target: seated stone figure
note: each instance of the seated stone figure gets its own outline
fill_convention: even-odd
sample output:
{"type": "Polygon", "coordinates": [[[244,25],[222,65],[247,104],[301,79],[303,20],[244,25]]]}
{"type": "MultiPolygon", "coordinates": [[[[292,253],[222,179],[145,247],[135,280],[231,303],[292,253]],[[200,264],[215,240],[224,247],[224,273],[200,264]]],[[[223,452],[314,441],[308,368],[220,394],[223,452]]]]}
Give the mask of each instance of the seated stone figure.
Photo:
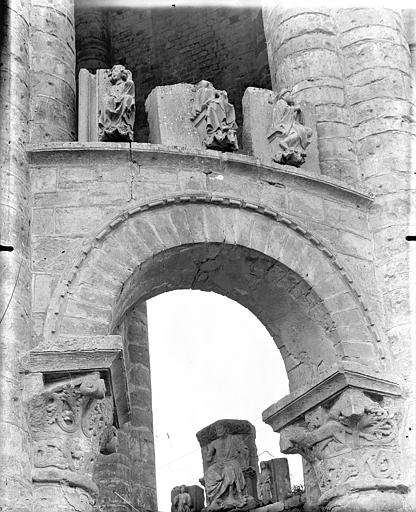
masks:
{"type": "Polygon", "coordinates": [[[272,118],[267,137],[270,144],[272,144],[274,153],[273,160],[277,163],[299,167],[305,162],[306,156],[306,149],[310,143],[310,139],[312,135],[312,130],[304,125],[304,117],[300,107],[295,101],[290,90],[284,88],[279,94],[273,108],[272,118]]]}
{"type": "Polygon", "coordinates": [[[99,115],[99,140],[104,141],[133,141],[133,128],[135,112],[134,84],[131,78],[131,72],[121,65],[114,65],[109,74],[109,86],[103,95],[101,101],[101,107],[99,115]]]}
{"type": "Polygon", "coordinates": [[[242,468],[249,468],[249,451],[246,445],[238,436],[228,434],[225,424],[219,423],[215,425],[216,433],[216,438],[207,445],[205,450],[204,461],[205,470],[203,481],[205,487],[207,502],[206,512],[211,512],[221,510],[231,510],[235,509],[246,510],[256,507],[254,498],[248,495],[246,481],[242,468]]]}
{"type": "Polygon", "coordinates": [[[212,83],[206,80],[201,80],[196,86],[196,93],[194,102],[194,106],[192,110],[191,119],[197,127],[204,120],[206,134],[204,135],[203,142],[207,148],[222,151],[236,151],[238,147],[236,132],[237,128],[234,106],[228,102],[228,97],[226,91],[215,89],[212,83]]]}

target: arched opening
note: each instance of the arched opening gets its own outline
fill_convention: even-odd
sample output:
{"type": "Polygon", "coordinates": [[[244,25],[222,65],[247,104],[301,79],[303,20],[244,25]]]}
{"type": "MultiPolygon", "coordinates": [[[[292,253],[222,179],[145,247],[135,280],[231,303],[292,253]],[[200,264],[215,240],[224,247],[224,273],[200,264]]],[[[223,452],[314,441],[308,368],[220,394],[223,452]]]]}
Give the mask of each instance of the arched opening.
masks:
{"type": "Polygon", "coordinates": [[[299,392],[341,368],[344,362],[364,367],[366,360],[348,353],[359,331],[369,351],[373,351],[373,341],[359,302],[354,295],[345,274],[334,263],[334,258],[317,239],[299,226],[260,206],[220,198],[180,196],[158,200],[122,213],[101,229],[89,243],[83,245],[67,280],[64,275],[63,287],[58,286],[47,314],[45,330],[48,337],[122,334],[125,342],[127,374],[130,389],[131,419],[121,434],[121,449],[115,458],[108,457],[105,469],[98,467],[97,479],[104,493],[116,487],[130,497],[135,507],[154,509],[155,479],[150,374],[147,338],[146,301],[165,292],[181,289],[212,291],[232,299],[251,311],[264,326],[272,337],[283,358],[291,392],[299,392]]]}
{"type": "MultiPolygon", "coordinates": [[[[280,457],[278,437],[261,419],[261,412],[272,402],[288,393],[288,383],[283,361],[266,329],[255,317],[237,303],[217,294],[195,291],[177,291],[165,293],[147,302],[151,372],[158,509],[164,512],[170,510],[170,491],[179,484],[200,485],[198,479],[203,476],[201,451],[195,435],[201,428],[221,418],[239,418],[249,420],[256,429],[256,442],[259,461],[280,457]]],[[[303,482],[301,456],[288,456],[292,486],[303,482]]]]}

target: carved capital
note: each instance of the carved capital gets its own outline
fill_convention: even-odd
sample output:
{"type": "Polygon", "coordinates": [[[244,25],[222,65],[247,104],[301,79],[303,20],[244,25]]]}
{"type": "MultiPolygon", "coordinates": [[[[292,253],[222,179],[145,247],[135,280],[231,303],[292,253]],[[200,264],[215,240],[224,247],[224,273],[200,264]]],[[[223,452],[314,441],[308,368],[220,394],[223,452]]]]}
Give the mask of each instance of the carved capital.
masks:
{"type": "Polygon", "coordinates": [[[33,442],[33,465],[32,478],[35,484],[42,484],[42,488],[64,484],[66,490],[59,491],[68,494],[66,487],[70,487],[72,494],[78,492],[78,499],[85,503],[83,510],[90,510],[98,491],[97,487],[92,478],[95,460],[100,452],[107,453],[115,451],[116,443],[115,429],[113,425],[113,397],[107,392],[104,380],[100,376],[98,372],[93,372],[82,375],[57,381],[46,385],[43,392],[32,397],[29,403],[29,421],[33,442]]]}
{"type": "Polygon", "coordinates": [[[333,399],[307,412],[295,423],[284,428],[280,433],[280,448],[283,453],[299,453],[313,466],[321,494],[320,504],[325,506],[335,499],[351,492],[378,490],[391,491],[398,493],[407,492],[407,486],[402,483],[402,475],[398,442],[398,434],[401,418],[398,400],[364,392],[360,390],[349,388],[333,399]]]}

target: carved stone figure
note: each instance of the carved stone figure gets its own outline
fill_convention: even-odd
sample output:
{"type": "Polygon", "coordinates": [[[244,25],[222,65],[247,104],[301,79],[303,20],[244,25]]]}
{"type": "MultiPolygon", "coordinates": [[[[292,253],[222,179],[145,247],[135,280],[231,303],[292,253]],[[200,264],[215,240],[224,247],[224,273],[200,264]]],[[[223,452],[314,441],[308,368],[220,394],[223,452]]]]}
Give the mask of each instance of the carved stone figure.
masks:
{"type": "MultiPolygon", "coordinates": [[[[97,487],[92,478],[95,461],[100,452],[107,453],[115,451],[117,445],[113,423],[113,400],[111,396],[106,396],[106,387],[98,372],[83,375],[63,380],[47,385],[44,392],[33,397],[29,403],[29,416],[34,448],[32,478],[37,487],[35,494],[41,503],[48,494],[49,487],[65,486],[64,495],[73,495],[74,502],[85,503],[84,507],[75,509],[84,512],[90,511],[98,492],[97,487]]],[[[55,505],[58,509],[58,500],[55,505]]]]}
{"type": "Polygon", "coordinates": [[[201,80],[196,86],[196,92],[191,119],[197,127],[203,122],[205,123],[205,132],[203,142],[207,148],[222,151],[234,151],[238,149],[237,137],[236,133],[237,127],[234,106],[228,102],[228,97],[226,91],[215,89],[212,83],[206,80],[201,80]]]}
{"type": "Polygon", "coordinates": [[[298,167],[304,163],[306,158],[306,149],[310,143],[310,139],[312,135],[311,129],[305,126],[304,117],[300,106],[295,100],[290,90],[284,88],[278,95],[273,108],[271,123],[268,132],[268,141],[272,145],[274,154],[273,160],[284,165],[290,165],[298,167]]]}
{"type": "Polygon", "coordinates": [[[190,512],[192,508],[192,502],[190,494],[188,493],[185,485],[180,485],[180,492],[173,497],[172,503],[173,507],[172,507],[174,511],[179,512],[190,512]]]}
{"type": "Polygon", "coordinates": [[[398,431],[398,415],[390,411],[383,403],[357,389],[347,389],[329,406],[320,406],[306,414],[303,422],[284,428],[280,433],[280,450],[285,453],[299,453],[313,466],[321,492],[321,504],[325,505],[330,500],[337,496],[339,486],[348,486],[349,490],[391,489],[395,488],[402,493],[406,488],[397,480],[400,476],[400,464],[395,453],[398,431]]]}
{"type": "MultiPolygon", "coordinates": [[[[232,434],[227,426],[235,427],[231,420],[223,420],[213,424],[209,435],[206,438],[206,429],[197,434],[199,440],[203,448],[204,470],[204,477],[201,481],[204,485],[206,494],[207,504],[206,510],[210,511],[239,509],[246,510],[256,507],[256,500],[248,494],[246,475],[253,469],[250,463],[250,452],[249,448],[240,435],[232,434]]],[[[239,422],[244,424],[249,422],[239,422]]]]}
{"type": "Polygon", "coordinates": [[[133,128],[135,112],[134,85],[132,78],[131,72],[121,65],[115,65],[108,73],[108,86],[101,99],[101,106],[99,114],[99,140],[104,141],[133,141],[133,128]]]}
{"type": "Polygon", "coordinates": [[[269,504],[273,502],[272,487],[272,473],[266,462],[262,461],[260,464],[260,474],[258,484],[258,497],[261,505],[265,505],[269,504]]]}

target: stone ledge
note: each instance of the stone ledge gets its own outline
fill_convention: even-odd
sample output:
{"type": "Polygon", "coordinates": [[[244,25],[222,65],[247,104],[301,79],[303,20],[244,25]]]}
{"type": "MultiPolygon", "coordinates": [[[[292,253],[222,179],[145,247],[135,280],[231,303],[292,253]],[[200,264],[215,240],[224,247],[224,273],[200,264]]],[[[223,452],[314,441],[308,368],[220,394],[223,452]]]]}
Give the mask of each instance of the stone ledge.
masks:
{"type": "Polygon", "coordinates": [[[401,396],[401,391],[399,385],[393,381],[370,375],[366,375],[352,370],[338,370],[325,378],[306,388],[302,388],[286,396],[282,399],[265,410],[262,414],[263,421],[271,426],[274,431],[278,432],[284,428],[297,420],[308,411],[324,402],[334,398],[347,388],[352,388],[359,389],[365,392],[390,396],[401,396]]]}
{"type": "Polygon", "coordinates": [[[46,342],[38,346],[30,352],[28,357],[22,364],[32,373],[41,373],[49,378],[55,376],[82,373],[88,371],[100,371],[111,391],[114,400],[116,421],[119,426],[130,420],[130,407],[127,380],[121,336],[115,335],[97,336],[60,338],[46,342]]]}
{"type": "Polygon", "coordinates": [[[41,165],[47,163],[40,158],[47,155],[49,165],[53,163],[53,158],[50,154],[72,154],[94,152],[94,161],[98,163],[97,153],[101,153],[103,157],[112,153],[125,154],[127,162],[138,163],[139,154],[144,154],[156,156],[160,155],[195,158],[195,157],[218,162],[219,172],[224,173],[226,169],[225,165],[233,166],[242,166],[242,170],[249,173],[258,172],[256,178],[264,182],[272,181],[277,177],[281,179],[294,179],[313,183],[319,186],[328,187],[335,191],[353,196],[354,199],[369,205],[373,203],[374,197],[368,190],[361,191],[339,180],[307,171],[303,171],[291,166],[277,164],[268,165],[255,157],[240,153],[223,153],[211,150],[198,150],[175,146],[166,146],[158,144],[140,143],[78,142],[56,142],[33,145],[31,144],[26,147],[32,165],[41,165]]]}

